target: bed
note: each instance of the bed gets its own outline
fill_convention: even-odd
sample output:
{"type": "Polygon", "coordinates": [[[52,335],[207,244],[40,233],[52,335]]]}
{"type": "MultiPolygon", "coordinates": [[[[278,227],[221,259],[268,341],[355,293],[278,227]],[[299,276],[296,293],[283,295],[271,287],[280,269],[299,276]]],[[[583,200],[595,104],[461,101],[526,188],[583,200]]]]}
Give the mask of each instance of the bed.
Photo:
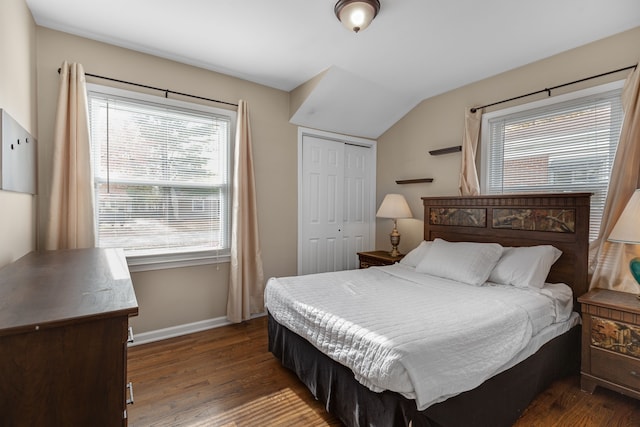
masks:
{"type": "MultiPolygon", "coordinates": [[[[348,426],[511,426],[532,400],[554,380],[579,371],[580,323],[576,298],[587,291],[587,266],[590,193],[564,193],[560,194],[424,198],[424,247],[429,246],[430,256],[423,256],[414,268],[405,256],[406,264],[363,270],[286,278],[270,278],[265,295],[268,312],[269,349],[284,367],[291,369],[328,410],[348,426]],[[521,251],[553,247],[562,252],[541,282],[550,283],[540,289],[522,289],[493,283],[471,286],[440,277],[422,285],[422,276],[429,276],[443,264],[435,262],[441,253],[432,248],[454,248],[460,259],[465,259],[465,248],[483,243],[483,254],[494,250],[492,243],[502,245],[494,265],[505,259],[506,247],[521,251]],[[316,294],[314,304],[306,304],[307,292],[316,294]],[[463,333],[463,337],[449,333],[457,327],[463,333]],[[471,325],[485,324],[486,329],[471,329],[471,325]],[[460,346],[475,349],[468,354],[463,353],[460,346]],[[536,317],[543,305],[551,308],[536,317]],[[393,324],[410,328],[399,332],[393,324]],[[434,293],[420,299],[426,289],[434,293]],[[544,297],[557,291],[559,298],[544,297]],[[449,368],[439,369],[440,363],[446,363],[449,368]],[[534,300],[546,301],[534,307],[534,300]],[[419,330],[421,320],[428,326],[419,330]]],[[[492,266],[491,279],[499,268],[492,266]]]]}

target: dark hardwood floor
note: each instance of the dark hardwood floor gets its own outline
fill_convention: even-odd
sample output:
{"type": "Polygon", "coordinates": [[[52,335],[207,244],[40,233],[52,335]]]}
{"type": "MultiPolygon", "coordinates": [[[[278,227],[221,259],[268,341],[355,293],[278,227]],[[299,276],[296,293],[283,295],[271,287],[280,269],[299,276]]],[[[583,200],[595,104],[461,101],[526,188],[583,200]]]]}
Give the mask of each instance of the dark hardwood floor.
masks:
{"type": "MultiPolygon", "coordinates": [[[[323,406],[315,400],[293,373],[286,369],[267,351],[266,316],[238,325],[233,325],[144,345],[129,348],[129,380],[134,383],[135,403],[128,408],[129,426],[138,427],[145,426],[217,426],[232,427],[255,426],[341,426],[340,422],[325,412],[323,406]]],[[[583,427],[640,426],[640,401],[598,387],[593,395],[581,392],[577,375],[557,382],[535,399],[515,425],[519,427],[539,426],[544,427],[583,427]]]]}

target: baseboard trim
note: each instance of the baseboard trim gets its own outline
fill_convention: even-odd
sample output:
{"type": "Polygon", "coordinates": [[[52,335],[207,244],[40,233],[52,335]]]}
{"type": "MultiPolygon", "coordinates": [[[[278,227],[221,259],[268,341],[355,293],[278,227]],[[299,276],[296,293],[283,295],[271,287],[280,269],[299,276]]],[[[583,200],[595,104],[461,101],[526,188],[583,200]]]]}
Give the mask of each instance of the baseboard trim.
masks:
{"type": "MultiPolygon", "coordinates": [[[[170,327],[141,333],[134,335],[134,341],[128,344],[130,347],[149,343],[163,340],[188,334],[229,325],[233,324],[224,316],[223,317],[219,317],[170,327]]],[[[265,313],[259,313],[251,316],[252,319],[264,316],[267,314],[265,313]]]]}

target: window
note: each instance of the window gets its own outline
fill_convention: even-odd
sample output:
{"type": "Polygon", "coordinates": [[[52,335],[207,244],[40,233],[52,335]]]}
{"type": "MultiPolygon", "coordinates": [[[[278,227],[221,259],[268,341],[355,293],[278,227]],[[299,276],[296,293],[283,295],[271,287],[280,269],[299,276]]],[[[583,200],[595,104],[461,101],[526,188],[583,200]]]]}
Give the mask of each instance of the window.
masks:
{"type": "Polygon", "coordinates": [[[590,240],[596,239],[598,233],[606,198],[610,174],[618,142],[623,116],[621,101],[621,82],[610,84],[483,115],[482,130],[482,193],[489,194],[538,192],[593,192],[591,201],[590,240]]]}
{"type": "Polygon", "coordinates": [[[230,214],[229,169],[233,126],[235,119],[235,112],[88,84],[88,94],[94,170],[98,243],[100,247],[123,247],[130,263],[152,264],[169,262],[180,265],[209,262],[216,256],[229,254],[230,214]]]}

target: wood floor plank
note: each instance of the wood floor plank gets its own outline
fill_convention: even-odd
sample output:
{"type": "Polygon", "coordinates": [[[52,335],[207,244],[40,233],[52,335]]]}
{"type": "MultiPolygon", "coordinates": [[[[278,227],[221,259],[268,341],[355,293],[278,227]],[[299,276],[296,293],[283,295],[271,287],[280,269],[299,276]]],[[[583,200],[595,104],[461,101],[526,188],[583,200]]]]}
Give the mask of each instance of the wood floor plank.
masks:
{"type": "MultiPolygon", "coordinates": [[[[134,383],[135,403],[128,408],[129,427],[177,427],[318,426],[341,426],[340,422],[328,413],[291,371],[284,368],[267,350],[266,317],[237,324],[129,348],[128,380],[134,383]]],[[[579,376],[573,376],[556,382],[537,397],[525,411],[514,427],[640,427],[640,401],[600,388],[591,395],[580,390],[579,376]]]]}

